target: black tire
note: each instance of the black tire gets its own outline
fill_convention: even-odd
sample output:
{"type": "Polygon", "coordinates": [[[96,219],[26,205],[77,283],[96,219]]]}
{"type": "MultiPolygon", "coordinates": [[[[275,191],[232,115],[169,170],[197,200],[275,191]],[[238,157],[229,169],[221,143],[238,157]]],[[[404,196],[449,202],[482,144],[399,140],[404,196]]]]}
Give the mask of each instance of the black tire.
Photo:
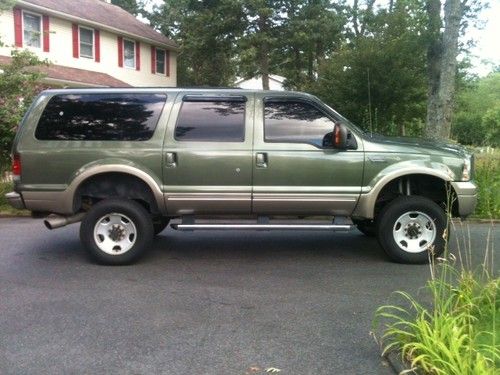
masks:
{"type": "Polygon", "coordinates": [[[372,220],[353,220],[353,222],[357,227],[357,229],[365,235],[369,237],[375,237],[377,234],[376,225],[374,221],[372,220]]]}
{"type": "MultiPolygon", "coordinates": [[[[152,219],[150,213],[141,205],[133,200],[119,199],[105,199],[94,205],[85,216],[82,221],[80,229],[80,238],[82,243],[90,256],[99,263],[109,265],[119,265],[130,264],[139,259],[149,247],[152,241],[154,232],[152,219]],[[101,225],[108,225],[105,221],[106,215],[110,215],[116,218],[121,216],[125,217],[124,225],[129,226],[131,222],[135,231],[131,230],[129,241],[132,242],[130,249],[118,254],[111,254],[101,249],[96,241],[94,234],[94,230],[99,223],[105,223],[101,225]]],[[[127,230],[123,233],[119,233],[122,239],[126,238],[127,230]]],[[[97,234],[98,240],[105,237],[97,234]]],[[[118,226],[118,230],[124,229],[118,226]]],[[[101,246],[105,247],[102,242],[101,246]]]]}
{"type": "Polygon", "coordinates": [[[162,217],[157,218],[153,219],[153,223],[154,233],[155,236],[159,234],[168,226],[170,219],[162,217]]]}
{"type": "Polygon", "coordinates": [[[394,261],[400,263],[416,264],[427,263],[429,260],[429,251],[432,251],[432,256],[436,257],[443,253],[445,246],[445,242],[443,234],[446,227],[447,219],[445,212],[441,207],[431,200],[427,198],[418,196],[404,196],[395,199],[384,207],[378,217],[377,237],[380,244],[389,257],[394,261]],[[403,215],[407,215],[410,219],[406,225],[400,225],[405,222],[403,215]],[[422,224],[432,230],[429,231],[424,228],[422,228],[422,224]],[[412,245],[415,252],[408,251],[412,245]],[[430,233],[435,233],[433,242],[432,239],[430,233]],[[396,237],[400,240],[399,245],[396,237]],[[429,241],[425,240],[429,237],[429,241]],[[403,249],[407,246],[407,250],[403,249]]]}

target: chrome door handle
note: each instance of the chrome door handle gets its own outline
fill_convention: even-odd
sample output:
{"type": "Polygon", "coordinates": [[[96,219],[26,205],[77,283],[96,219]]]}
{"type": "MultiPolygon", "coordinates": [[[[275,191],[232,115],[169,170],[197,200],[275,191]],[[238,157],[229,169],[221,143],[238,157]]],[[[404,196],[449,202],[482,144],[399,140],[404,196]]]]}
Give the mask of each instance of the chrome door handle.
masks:
{"type": "Polygon", "coordinates": [[[268,160],[267,153],[257,153],[256,156],[256,167],[259,168],[267,168],[268,162],[268,160]]]}
{"type": "Polygon", "coordinates": [[[177,165],[177,154],[173,152],[167,152],[165,158],[165,163],[167,168],[175,168],[177,165]]]}

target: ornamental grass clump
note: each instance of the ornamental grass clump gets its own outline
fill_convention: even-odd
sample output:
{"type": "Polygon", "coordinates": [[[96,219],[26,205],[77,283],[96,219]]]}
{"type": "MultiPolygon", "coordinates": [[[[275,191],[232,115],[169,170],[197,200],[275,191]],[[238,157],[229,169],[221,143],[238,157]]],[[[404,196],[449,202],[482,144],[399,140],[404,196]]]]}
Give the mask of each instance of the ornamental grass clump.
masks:
{"type": "Polygon", "coordinates": [[[456,256],[446,251],[444,257],[435,259],[430,254],[430,278],[418,300],[410,294],[400,291],[395,293],[399,300],[398,304],[382,306],[376,311],[374,323],[375,331],[382,329],[381,340],[384,356],[392,352],[400,355],[401,360],[418,373],[452,375],[477,375],[500,374],[500,338],[498,332],[500,325],[500,278],[495,274],[493,258],[494,253],[493,224],[489,229],[484,259],[480,267],[475,268],[472,264],[472,251],[469,228],[461,225],[461,238],[457,235],[458,252],[456,256]]]}

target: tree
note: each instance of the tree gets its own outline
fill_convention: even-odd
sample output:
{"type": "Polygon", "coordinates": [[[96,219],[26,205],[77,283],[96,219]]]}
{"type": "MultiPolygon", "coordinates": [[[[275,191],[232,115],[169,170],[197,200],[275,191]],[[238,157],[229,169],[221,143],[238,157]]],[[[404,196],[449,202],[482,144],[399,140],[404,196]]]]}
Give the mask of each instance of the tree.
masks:
{"type": "Polygon", "coordinates": [[[236,69],[234,59],[236,52],[236,39],[242,35],[245,23],[244,15],[240,1],[224,0],[206,0],[202,1],[188,0],[169,0],[157,7],[149,17],[151,23],[164,34],[171,37],[181,45],[178,57],[178,79],[179,85],[195,85],[224,86],[230,85],[234,80],[236,69]]]}
{"type": "Polygon", "coordinates": [[[387,134],[400,135],[419,135],[424,125],[426,93],[426,75],[425,66],[426,46],[423,35],[426,25],[422,2],[411,0],[396,0],[390,7],[380,10],[375,14],[370,11],[352,10],[351,17],[358,17],[358,31],[352,30],[352,33],[342,46],[328,55],[319,72],[319,79],[306,89],[316,94],[332,106],[365,129],[387,134]]]}
{"type": "Polygon", "coordinates": [[[428,42],[427,62],[428,72],[428,98],[425,135],[431,138],[439,138],[450,139],[458,63],[457,58],[459,51],[459,35],[465,31],[468,24],[468,19],[474,19],[481,6],[480,0],[445,0],[443,10],[441,0],[426,0],[426,7],[428,18],[428,26],[427,30],[428,42]],[[442,10],[445,16],[441,19],[442,10]]]}
{"type": "Polygon", "coordinates": [[[0,64],[0,167],[8,164],[13,139],[18,125],[21,121],[22,117],[34,98],[42,90],[41,79],[44,75],[35,68],[48,62],[42,61],[34,54],[27,50],[13,50],[10,64],[0,64]]]}
{"type": "Polygon", "coordinates": [[[467,82],[462,89],[457,92],[457,104],[452,123],[452,137],[460,143],[472,145],[488,145],[497,147],[500,146],[500,72],[492,72],[488,76],[467,82]]]}
{"type": "Polygon", "coordinates": [[[136,16],[142,12],[143,6],[142,1],[132,0],[111,0],[111,3],[120,7],[130,13],[136,16]]]}

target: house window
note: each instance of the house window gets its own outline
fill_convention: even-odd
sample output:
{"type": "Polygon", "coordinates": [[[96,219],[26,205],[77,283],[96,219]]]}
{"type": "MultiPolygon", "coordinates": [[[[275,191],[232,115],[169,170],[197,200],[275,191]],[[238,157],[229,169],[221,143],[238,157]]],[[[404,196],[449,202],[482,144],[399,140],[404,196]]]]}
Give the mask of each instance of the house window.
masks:
{"type": "Polygon", "coordinates": [[[135,42],[130,40],[125,39],[123,43],[124,43],[124,66],[130,68],[135,68],[136,59],[135,58],[135,42]]]}
{"type": "Polygon", "coordinates": [[[94,58],[94,30],[81,27],[79,29],[79,35],[80,55],[81,57],[90,58],[94,58]]]}
{"type": "Polygon", "coordinates": [[[29,13],[23,12],[23,32],[24,44],[30,47],[41,48],[41,40],[42,42],[41,33],[41,28],[42,30],[41,21],[41,16],[29,13]]]}
{"type": "Polygon", "coordinates": [[[166,73],[166,51],[161,49],[156,49],[156,73],[165,75],[166,73]]]}

